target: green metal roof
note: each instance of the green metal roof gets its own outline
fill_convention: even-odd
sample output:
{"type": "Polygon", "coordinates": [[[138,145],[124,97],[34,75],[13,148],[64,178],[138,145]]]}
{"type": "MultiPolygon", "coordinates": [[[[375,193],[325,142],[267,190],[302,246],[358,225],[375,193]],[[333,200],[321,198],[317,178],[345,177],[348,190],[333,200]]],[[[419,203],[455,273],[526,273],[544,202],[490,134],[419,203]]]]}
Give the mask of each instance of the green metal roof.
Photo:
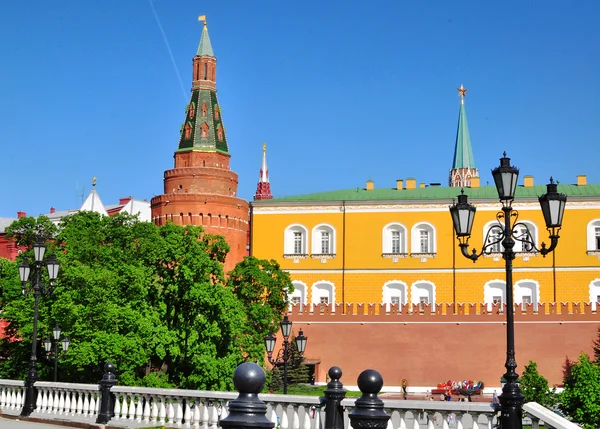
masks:
{"type": "Polygon", "coordinates": [[[180,132],[180,138],[177,152],[191,151],[189,150],[212,152],[216,151],[221,153],[228,154],[228,145],[224,127],[222,124],[222,117],[216,93],[210,90],[199,88],[195,88],[192,92],[191,99],[186,112],[186,121],[180,132]],[[185,124],[189,124],[192,129],[190,136],[186,139],[185,124]],[[204,137],[201,130],[204,123],[207,127],[207,132],[204,137]],[[190,118],[190,108],[194,108],[194,113],[190,118]],[[206,104],[206,112],[204,117],[203,108],[206,104]],[[221,128],[221,132],[217,131],[221,128]]]}
{"type": "MultiPolygon", "coordinates": [[[[454,187],[429,186],[424,188],[408,189],[382,188],[370,190],[358,188],[277,198],[257,203],[268,205],[275,203],[342,201],[390,201],[445,200],[450,201],[460,193],[460,188],[454,187]]],[[[570,197],[600,197],[600,184],[590,184],[582,186],[571,184],[559,184],[558,191],[570,197]]],[[[464,192],[472,199],[483,199],[498,200],[498,195],[495,186],[485,186],[477,188],[465,188],[464,192]]],[[[516,193],[516,198],[535,198],[547,192],[546,185],[536,185],[532,187],[517,186],[516,193]]]]}
{"type": "Polygon", "coordinates": [[[207,56],[214,57],[214,55],[211,44],[206,24],[203,26],[203,30],[197,52],[196,56],[207,56]]]}
{"type": "Polygon", "coordinates": [[[464,103],[461,102],[460,107],[454,155],[453,169],[462,168],[476,168],[475,165],[474,159],[468,126],[467,118],[464,103]]]}

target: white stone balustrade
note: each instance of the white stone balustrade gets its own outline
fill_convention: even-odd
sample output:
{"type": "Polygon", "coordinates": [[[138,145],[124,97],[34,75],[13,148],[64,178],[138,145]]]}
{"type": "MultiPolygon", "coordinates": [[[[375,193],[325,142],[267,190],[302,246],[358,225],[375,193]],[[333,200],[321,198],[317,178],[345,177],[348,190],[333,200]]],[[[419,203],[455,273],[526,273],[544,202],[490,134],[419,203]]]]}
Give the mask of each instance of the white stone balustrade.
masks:
{"type": "MultiPolygon", "coordinates": [[[[220,392],[174,389],[161,389],[121,386],[113,386],[112,391],[116,397],[114,423],[120,426],[138,427],[145,424],[187,428],[218,429],[220,420],[228,415],[227,404],[239,395],[235,392],[220,392]]],[[[473,402],[454,402],[384,399],[385,411],[391,415],[387,429],[492,429],[497,422],[496,414],[489,403],[473,402]]],[[[38,394],[34,416],[39,418],[94,422],[97,417],[100,401],[99,385],[68,383],[37,382],[38,394]]],[[[262,394],[258,396],[267,404],[267,417],[280,429],[323,429],[325,419],[324,410],[319,397],[310,396],[262,394]]],[[[16,380],[0,380],[0,412],[7,414],[20,414],[24,401],[24,382],[16,380]]],[[[545,428],[566,429],[576,429],[578,426],[536,403],[528,403],[523,406],[535,429],[543,422],[545,428]]],[[[348,414],[353,411],[355,398],[346,398],[342,402],[344,413],[345,428],[351,429],[348,414]]]]}
{"type": "Polygon", "coordinates": [[[24,381],[20,380],[8,380],[0,379],[0,411],[11,414],[19,414],[24,404],[24,381]]]}
{"type": "Polygon", "coordinates": [[[46,382],[38,381],[35,385],[38,390],[38,394],[36,404],[35,415],[40,417],[53,415],[60,416],[61,419],[68,419],[68,416],[75,416],[79,419],[96,419],[100,403],[100,397],[99,386],[96,384],[85,384],[53,382],[46,382]]]}

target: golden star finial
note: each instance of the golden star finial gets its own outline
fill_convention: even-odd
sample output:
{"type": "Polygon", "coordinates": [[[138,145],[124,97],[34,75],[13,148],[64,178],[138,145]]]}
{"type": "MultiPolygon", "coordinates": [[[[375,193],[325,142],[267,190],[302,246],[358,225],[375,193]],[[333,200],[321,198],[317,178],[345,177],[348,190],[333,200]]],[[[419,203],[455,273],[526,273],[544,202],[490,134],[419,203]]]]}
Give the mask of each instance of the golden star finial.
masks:
{"type": "Polygon", "coordinates": [[[467,88],[466,90],[462,84],[461,85],[459,88],[456,89],[459,91],[459,96],[461,97],[465,97],[467,92],[467,88]]]}
{"type": "Polygon", "coordinates": [[[198,21],[203,21],[205,27],[207,24],[206,19],[206,15],[202,15],[198,17],[198,21]]]}
{"type": "Polygon", "coordinates": [[[266,152],[266,142],[264,142],[263,145],[263,151],[266,152]]]}

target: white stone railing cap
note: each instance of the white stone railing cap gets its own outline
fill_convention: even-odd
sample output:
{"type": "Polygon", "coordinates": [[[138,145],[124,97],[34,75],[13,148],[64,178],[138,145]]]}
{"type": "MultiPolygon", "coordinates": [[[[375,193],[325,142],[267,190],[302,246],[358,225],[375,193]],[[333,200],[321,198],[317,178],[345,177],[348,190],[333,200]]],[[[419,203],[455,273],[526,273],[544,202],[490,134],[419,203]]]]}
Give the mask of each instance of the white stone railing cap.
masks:
{"type": "MultiPolygon", "coordinates": [[[[399,409],[412,411],[416,411],[449,412],[469,413],[492,414],[496,412],[491,403],[479,402],[454,402],[438,401],[416,400],[384,400],[384,407],[388,409],[399,409]]],[[[349,407],[353,407],[354,403],[357,398],[347,398],[342,401],[342,406],[349,407]]]]}
{"type": "Polygon", "coordinates": [[[549,427],[559,429],[581,429],[580,426],[557,414],[551,410],[535,402],[530,402],[523,405],[523,409],[531,416],[543,421],[546,427],[549,427]]]}
{"type": "Polygon", "coordinates": [[[0,386],[24,386],[24,380],[16,380],[0,379],[0,386]]]}
{"type": "Polygon", "coordinates": [[[74,391],[72,390],[76,390],[99,391],[99,384],[68,383],[64,382],[55,382],[37,381],[34,385],[38,388],[51,388],[69,390],[74,391]]]}

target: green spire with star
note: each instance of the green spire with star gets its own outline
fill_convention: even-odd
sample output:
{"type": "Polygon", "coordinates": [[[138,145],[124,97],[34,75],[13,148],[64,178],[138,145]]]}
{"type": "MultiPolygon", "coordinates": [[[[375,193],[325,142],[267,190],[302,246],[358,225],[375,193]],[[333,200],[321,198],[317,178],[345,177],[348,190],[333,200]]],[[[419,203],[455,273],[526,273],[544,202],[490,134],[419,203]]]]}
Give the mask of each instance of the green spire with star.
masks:
{"type": "Polygon", "coordinates": [[[455,147],[453,164],[452,169],[466,168],[476,168],[475,165],[468,125],[464,101],[467,91],[462,84],[458,89],[461,100],[455,147]]]}

